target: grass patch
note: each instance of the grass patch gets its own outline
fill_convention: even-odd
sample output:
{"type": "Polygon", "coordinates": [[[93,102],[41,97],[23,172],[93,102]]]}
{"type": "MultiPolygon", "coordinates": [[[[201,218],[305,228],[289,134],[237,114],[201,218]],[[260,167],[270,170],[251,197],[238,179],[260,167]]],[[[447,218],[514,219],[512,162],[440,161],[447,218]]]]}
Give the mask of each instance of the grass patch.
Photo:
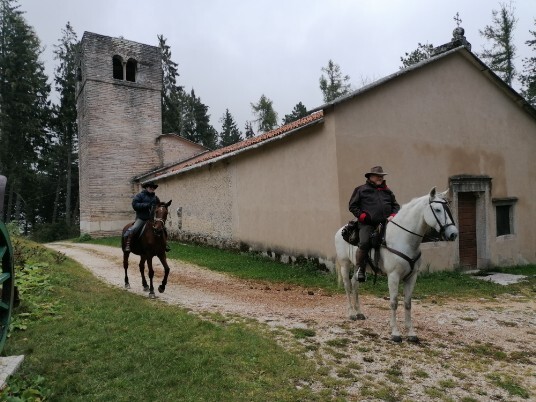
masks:
{"type": "Polygon", "coordinates": [[[475,343],[475,344],[467,346],[464,350],[467,352],[477,356],[491,358],[495,360],[506,360],[508,356],[499,346],[494,345],[490,343],[480,344],[475,343]]]}
{"type": "Polygon", "coordinates": [[[308,338],[316,336],[316,334],[315,330],[311,329],[303,328],[293,328],[289,330],[293,334],[295,338],[300,339],[308,338]]]}
{"type": "Polygon", "coordinates": [[[346,348],[350,343],[351,342],[350,339],[346,338],[336,338],[338,339],[334,339],[326,341],[326,344],[332,347],[341,348],[346,348]]]}
{"type": "Polygon", "coordinates": [[[15,322],[25,317],[24,325],[14,326],[4,350],[6,355],[26,355],[25,360],[20,370],[8,380],[8,386],[0,396],[0,401],[31,394],[34,399],[23,400],[90,401],[239,401],[262,400],[319,400],[320,396],[307,387],[298,389],[293,385],[300,380],[311,384],[316,370],[302,357],[289,353],[261,331],[240,322],[217,322],[199,318],[176,306],[172,306],[105,285],[88,272],[69,259],[56,263],[58,253],[46,250],[39,253],[38,264],[27,258],[23,267],[16,267],[19,272],[27,271],[28,280],[17,282],[21,292],[21,306],[14,311],[15,322]]]}
{"type": "Polygon", "coordinates": [[[515,379],[510,376],[506,375],[502,375],[497,373],[494,373],[487,376],[492,382],[492,383],[505,390],[512,396],[518,396],[525,399],[528,399],[530,395],[529,392],[516,382],[515,379]]]}
{"type": "Polygon", "coordinates": [[[417,369],[412,372],[410,376],[412,378],[429,378],[429,374],[425,371],[420,369],[417,369]]]}

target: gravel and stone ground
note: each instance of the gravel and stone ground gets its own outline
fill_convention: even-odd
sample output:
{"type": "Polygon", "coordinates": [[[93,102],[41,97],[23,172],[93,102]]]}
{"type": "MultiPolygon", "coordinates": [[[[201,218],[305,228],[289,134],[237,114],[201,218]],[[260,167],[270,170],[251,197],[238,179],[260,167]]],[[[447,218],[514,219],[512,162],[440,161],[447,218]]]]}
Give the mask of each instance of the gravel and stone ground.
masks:
{"type": "MultiPolygon", "coordinates": [[[[391,343],[389,333],[389,302],[383,298],[365,295],[362,299],[363,312],[368,319],[355,322],[348,320],[346,298],[343,294],[332,295],[321,290],[238,279],[194,265],[168,259],[171,271],[165,294],[157,294],[159,301],[177,305],[205,318],[217,312],[230,320],[252,319],[285,347],[304,355],[317,365],[320,376],[313,384],[296,384],[296,386],[311,386],[320,390],[329,388],[332,394],[348,400],[387,401],[511,401],[536,400],[536,297],[506,295],[491,299],[413,301],[413,320],[421,343],[391,343]]],[[[76,260],[103,281],[124,288],[124,271],[122,267],[122,254],[117,248],[81,243],[54,243],[47,246],[76,260]]],[[[136,256],[131,256],[129,275],[132,292],[143,294],[136,256]]],[[[160,283],[163,273],[159,261],[155,266],[155,288],[160,283]]],[[[399,305],[399,326],[403,329],[403,306],[399,305]]]]}

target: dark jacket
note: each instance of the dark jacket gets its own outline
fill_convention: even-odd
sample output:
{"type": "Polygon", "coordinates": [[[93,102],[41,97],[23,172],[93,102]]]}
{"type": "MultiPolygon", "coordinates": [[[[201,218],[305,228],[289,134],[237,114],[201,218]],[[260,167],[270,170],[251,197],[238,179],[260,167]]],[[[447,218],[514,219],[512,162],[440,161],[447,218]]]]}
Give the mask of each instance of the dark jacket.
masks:
{"type": "Polygon", "coordinates": [[[136,213],[136,219],[149,220],[150,218],[151,207],[156,206],[160,202],[158,198],[155,193],[151,193],[146,190],[144,190],[137,194],[136,194],[132,202],[132,206],[136,213]]]}
{"type": "Polygon", "coordinates": [[[364,184],[356,187],[352,195],[349,204],[349,209],[360,222],[369,225],[377,225],[384,222],[390,216],[395,214],[399,211],[400,206],[397,202],[394,193],[386,186],[385,180],[379,187],[368,181],[364,184]]]}

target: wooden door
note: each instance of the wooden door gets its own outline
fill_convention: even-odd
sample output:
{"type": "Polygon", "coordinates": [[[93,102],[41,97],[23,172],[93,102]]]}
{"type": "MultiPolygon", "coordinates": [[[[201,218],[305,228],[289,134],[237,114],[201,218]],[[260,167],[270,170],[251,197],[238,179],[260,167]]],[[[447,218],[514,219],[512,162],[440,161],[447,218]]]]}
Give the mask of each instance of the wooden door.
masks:
{"type": "Polygon", "coordinates": [[[466,267],[477,268],[477,259],[476,218],[476,197],[474,193],[468,192],[460,192],[458,195],[458,209],[459,231],[459,245],[460,265],[466,267]]]}

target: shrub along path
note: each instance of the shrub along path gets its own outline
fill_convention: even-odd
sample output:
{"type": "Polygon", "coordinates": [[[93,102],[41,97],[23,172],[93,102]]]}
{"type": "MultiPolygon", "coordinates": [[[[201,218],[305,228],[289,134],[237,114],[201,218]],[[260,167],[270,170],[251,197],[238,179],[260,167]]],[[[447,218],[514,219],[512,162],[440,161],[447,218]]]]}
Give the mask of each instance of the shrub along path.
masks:
{"type": "MultiPolygon", "coordinates": [[[[350,399],[366,398],[384,400],[449,400],[482,401],[491,399],[504,400],[523,400],[536,397],[536,301],[534,296],[502,295],[495,298],[447,300],[432,298],[413,302],[413,318],[421,343],[417,345],[406,343],[394,344],[389,341],[389,302],[380,297],[365,295],[362,299],[363,311],[368,320],[355,322],[349,321],[346,316],[346,295],[332,294],[320,289],[307,289],[296,286],[238,279],[197,266],[170,259],[171,272],[165,294],[157,294],[159,301],[179,305],[200,314],[217,312],[227,315],[235,314],[265,323],[278,336],[283,332],[294,339],[298,339],[305,352],[333,382],[334,387],[343,388],[350,399]]],[[[124,276],[121,251],[117,248],[85,243],[54,243],[46,245],[76,260],[104,281],[123,288],[124,276]]],[[[129,274],[132,292],[143,294],[136,256],[131,256],[129,274]]],[[[155,288],[160,284],[163,274],[159,261],[156,265],[155,288]]],[[[399,303],[399,324],[403,331],[403,304],[399,303]]],[[[281,342],[285,345],[285,336],[280,336],[281,342]]]]}

